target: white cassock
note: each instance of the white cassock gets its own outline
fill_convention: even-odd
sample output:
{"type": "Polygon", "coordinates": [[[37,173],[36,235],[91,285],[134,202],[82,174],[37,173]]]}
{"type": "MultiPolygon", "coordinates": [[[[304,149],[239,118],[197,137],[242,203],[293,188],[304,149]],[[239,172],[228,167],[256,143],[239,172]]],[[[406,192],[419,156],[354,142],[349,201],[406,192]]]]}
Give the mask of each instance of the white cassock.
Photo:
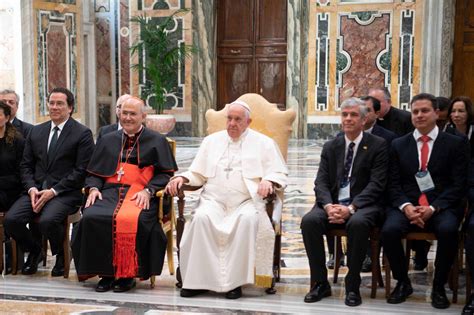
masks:
{"type": "Polygon", "coordinates": [[[287,167],[277,146],[272,139],[248,128],[238,141],[232,141],[226,130],[215,133],[205,138],[188,172],[178,175],[189,179],[189,185],[198,186],[204,185],[199,202],[191,222],[186,224],[180,244],[180,268],[184,289],[206,289],[218,292],[226,292],[243,285],[253,283],[262,287],[271,287],[273,277],[272,268],[275,233],[265,210],[265,202],[257,193],[258,186],[262,178],[281,185],[277,194],[280,201],[272,219],[278,223],[281,215],[281,200],[287,177],[287,167]]]}

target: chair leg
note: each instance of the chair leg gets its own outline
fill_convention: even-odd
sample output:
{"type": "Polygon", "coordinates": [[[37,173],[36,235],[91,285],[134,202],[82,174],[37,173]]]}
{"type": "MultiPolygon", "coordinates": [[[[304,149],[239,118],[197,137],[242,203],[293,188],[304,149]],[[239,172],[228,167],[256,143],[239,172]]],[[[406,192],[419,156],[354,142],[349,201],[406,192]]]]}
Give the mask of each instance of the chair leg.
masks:
{"type": "Polygon", "coordinates": [[[335,238],[335,247],[334,258],[335,262],[334,263],[334,274],[333,283],[336,284],[338,280],[338,274],[340,266],[340,261],[341,257],[339,254],[342,252],[341,237],[337,236],[335,238]]]}
{"type": "Polygon", "coordinates": [[[47,258],[48,242],[47,238],[43,236],[42,239],[42,249],[41,249],[43,253],[43,267],[45,267],[47,263],[47,258]]]}
{"type": "Polygon", "coordinates": [[[466,279],[466,300],[467,302],[470,297],[471,293],[471,276],[469,267],[467,263],[467,258],[466,261],[466,265],[465,269],[466,279]]]}
{"type": "Polygon", "coordinates": [[[376,298],[377,284],[381,282],[381,287],[383,287],[383,279],[382,279],[380,263],[379,257],[380,253],[379,248],[379,243],[378,239],[373,239],[375,240],[370,240],[371,248],[372,273],[372,281],[371,294],[371,298],[376,298]]]}
{"type": "Polygon", "coordinates": [[[15,275],[17,274],[18,270],[18,256],[17,245],[16,241],[12,238],[11,240],[12,252],[12,259],[11,257],[12,263],[12,274],[15,275]]]}
{"type": "Polygon", "coordinates": [[[70,230],[70,225],[67,218],[66,219],[65,232],[63,240],[63,244],[64,262],[64,270],[63,277],[67,279],[69,277],[70,267],[71,258],[70,255],[70,240],[69,236],[70,230]]]}
{"type": "Polygon", "coordinates": [[[281,234],[276,234],[278,235],[275,235],[274,257],[273,266],[274,272],[275,282],[280,282],[281,272],[281,234]]]}
{"type": "Polygon", "coordinates": [[[407,270],[409,270],[410,264],[411,254],[411,250],[412,242],[410,240],[406,240],[405,247],[406,266],[407,270]]]}
{"type": "Polygon", "coordinates": [[[174,266],[173,249],[174,245],[173,238],[173,230],[171,229],[166,233],[167,239],[167,258],[169,271],[170,275],[174,275],[174,266]]]}

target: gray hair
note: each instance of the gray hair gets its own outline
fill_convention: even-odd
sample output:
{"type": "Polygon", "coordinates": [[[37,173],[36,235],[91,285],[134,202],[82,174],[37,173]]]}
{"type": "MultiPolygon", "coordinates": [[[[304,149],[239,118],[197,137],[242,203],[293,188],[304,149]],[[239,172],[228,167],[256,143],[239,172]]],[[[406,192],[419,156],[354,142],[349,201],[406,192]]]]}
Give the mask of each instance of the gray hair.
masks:
{"type": "Polygon", "coordinates": [[[382,87],[380,88],[370,88],[369,90],[369,94],[372,91],[382,91],[384,94],[384,99],[390,102],[391,102],[391,94],[388,88],[386,87],[382,87]]]}
{"type": "Polygon", "coordinates": [[[362,119],[364,119],[366,116],[368,112],[368,109],[364,101],[356,97],[352,97],[345,100],[341,103],[341,110],[346,109],[344,108],[359,106],[359,113],[362,119]]]}
{"type": "Polygon", "coordinates": [[[10,89],[5,89],[0,91],[0,95],[13,94],[15,94],[17,102],[18,105],[20,99],[19,96],[14,90],[10,89]]]}

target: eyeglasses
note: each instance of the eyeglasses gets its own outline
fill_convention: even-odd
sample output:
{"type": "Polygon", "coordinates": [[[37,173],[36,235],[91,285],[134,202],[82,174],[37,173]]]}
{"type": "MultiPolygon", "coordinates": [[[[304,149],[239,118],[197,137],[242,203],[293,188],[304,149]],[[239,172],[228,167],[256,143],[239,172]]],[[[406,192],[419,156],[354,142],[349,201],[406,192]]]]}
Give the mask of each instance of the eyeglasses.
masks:
{"type": "Polygon", "coordinates": [[[7,104],[12,105],[16,105],[17,103],[17,101],[15,100],[10,100],[12,99],[8,100],[4,100],[0,99],[0,101],[1,101],[7,104]]]}

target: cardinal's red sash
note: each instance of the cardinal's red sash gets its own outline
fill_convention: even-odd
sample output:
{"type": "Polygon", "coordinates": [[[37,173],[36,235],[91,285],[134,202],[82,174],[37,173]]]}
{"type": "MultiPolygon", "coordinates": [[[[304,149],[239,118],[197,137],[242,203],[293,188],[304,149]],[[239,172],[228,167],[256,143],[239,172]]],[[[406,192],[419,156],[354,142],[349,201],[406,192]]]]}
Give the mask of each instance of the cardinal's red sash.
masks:
{"type": "Polygon", "coordinates": [[[132,278],[136,276],[138,271],[138,260],[136,250],[136,239],[139,215],[142,209],[136,205],[136,200],[130,200],[136,193],[144,189],[153,176],[154,170],[153,166],[148,166],[141,169],[136,165],[125,163],[117,166],[117,172],[121,166],[124,173],[119,182],[117,174],[107,178],[105,182],[118,184],[131,185],[124,198],[123,196],[124,186],[119,189],[119,201],[114,212],[113,223],[113,265],[115,269],[115,278],[132,278]]]}

